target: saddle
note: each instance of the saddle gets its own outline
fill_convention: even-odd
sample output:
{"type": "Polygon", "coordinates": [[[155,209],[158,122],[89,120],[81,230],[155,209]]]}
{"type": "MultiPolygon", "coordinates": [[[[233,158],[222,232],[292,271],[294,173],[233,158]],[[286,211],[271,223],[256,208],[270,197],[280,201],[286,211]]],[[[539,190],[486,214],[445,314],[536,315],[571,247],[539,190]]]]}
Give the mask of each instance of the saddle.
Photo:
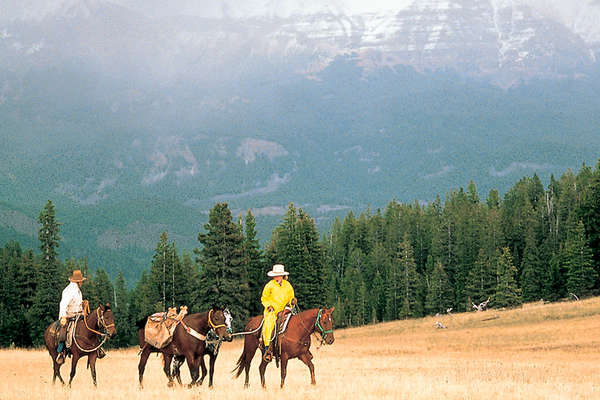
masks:
{"type": "Polygon", "coordinates": [[[174,332],[176,327],[187,313],[187,306],[181,306],[178,314],[176,307],[170,307],[167,312],[155,313],[148,317],[144,330],[144,338],[145,342],[156,348],[160,349],[168,345],[172,340],[174,332]]]}
{"type": "Polygon", "coordinates": [[[76,322],[79,316],[77,316],[68,318],[66,327],[62,327],[59,320],[55,321],[51,326],[51,332],[57,346],[61,342],[65,342],[65,348],[70,350],[72,343],[74,334],[76,326],[76,322]]]}
{"type": "MultiPolygon", "coordinates": [[[[290,320],[292,316],[296,314],[292,308],[287,307],[279,313],[278,312],[275,328],[272,335],[270,348],[272,353],[276,360],[278,365],[281,352],[281,343],[279,339],[280,336],[285,333],[290,320]]],[[[261,348],[264,348],[264,345],[261,340],[260,344],[261,348]]],[[[260,324],[264,323],[264,319],[260,324]]]]}

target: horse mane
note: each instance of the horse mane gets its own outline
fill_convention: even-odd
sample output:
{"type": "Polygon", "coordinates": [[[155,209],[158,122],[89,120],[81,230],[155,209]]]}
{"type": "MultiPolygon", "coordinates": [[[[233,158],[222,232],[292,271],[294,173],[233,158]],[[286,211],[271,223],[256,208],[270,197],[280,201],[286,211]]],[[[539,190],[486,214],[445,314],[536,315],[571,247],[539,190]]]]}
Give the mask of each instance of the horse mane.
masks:
{"type": "Polygon", "coordinates": [[[148,317],[147,315],[146,317],[145,317],[141,319],[136,322],[136,326],[140,329],[145,327],[148,317]]]}

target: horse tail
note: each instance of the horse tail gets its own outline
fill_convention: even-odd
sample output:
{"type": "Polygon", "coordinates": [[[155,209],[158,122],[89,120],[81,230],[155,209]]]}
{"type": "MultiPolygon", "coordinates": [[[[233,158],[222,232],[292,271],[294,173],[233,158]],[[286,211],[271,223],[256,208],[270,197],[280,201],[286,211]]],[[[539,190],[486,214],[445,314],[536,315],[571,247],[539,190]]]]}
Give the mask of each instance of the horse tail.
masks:
{"type": "Polygon", "coordinates": [[[244,349],[241,355],[237,361],[236,365],[232,371],[230,372],[235,373],[234,378],[238,378],[242,373],[245,367],[246,349],[244,345],[244,349]]]}

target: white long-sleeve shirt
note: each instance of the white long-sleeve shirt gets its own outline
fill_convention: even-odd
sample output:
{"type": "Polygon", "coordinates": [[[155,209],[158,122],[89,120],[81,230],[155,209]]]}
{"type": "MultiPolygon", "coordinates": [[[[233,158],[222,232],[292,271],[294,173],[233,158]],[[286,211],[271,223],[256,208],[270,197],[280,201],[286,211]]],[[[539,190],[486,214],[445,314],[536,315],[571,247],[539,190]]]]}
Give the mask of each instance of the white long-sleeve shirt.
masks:
{"type": "Polygon", "coordinates": [[[63,317],[71,317],[83,311],[82,306],[82,294],[80,290],[79,285],[75,282],[71,282],[62,292],[62,296],[59,308],[59,319],[63,317]]]}

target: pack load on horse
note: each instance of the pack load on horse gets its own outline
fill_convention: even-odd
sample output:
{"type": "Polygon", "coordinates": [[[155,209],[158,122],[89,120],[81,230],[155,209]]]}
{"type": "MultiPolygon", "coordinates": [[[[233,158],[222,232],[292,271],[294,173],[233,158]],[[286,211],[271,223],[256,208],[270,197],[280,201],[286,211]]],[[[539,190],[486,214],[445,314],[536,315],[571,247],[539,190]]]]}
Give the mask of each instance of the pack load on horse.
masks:
{"type": "MultiPolygon", "coordinates": [[[[287,371],[287,363],[289,359],[297,358],[306,364],[310,371],[311,377],[311,384],[316,384],[314,368],[312,361],[313,356],[310,351],[311,335],[318,332],[321,336],[321,343],[332,344],[334,340],[332,314],[335,308],[315,308],[297,313],[289,313],[291,303],[289,290],[284,282],[289,283],[286,279],[278,278],[289,275],[281,264],[275,264],[268,275],[274,278],[265,287],[261,300],[266,309],[264,315],[250,318],[245,328],[246,332],[240,332],[235,335],[244,335],[244,344],[243,351],[234,369],[235,379],[245,371],[245,387],[249,387],[249,371],[251,363],[257,349],[261,348],[263,355],[259,368],[262,386],[265,387],[265,370],[274,355],[277,364],[281,369],[281,386],[283,388],[287,371]],[[279,316],[275,315],[274,321],[272,314],[280,304],[271,300],[287,301],[281,309],[279,316]],[[270,329],[264,327],[273,321],[270,329]],[[271,338],[271,331],[275,330],[275,335],[271,338]],[[279,293],[277,287],[282,289],[279,293]]],[[[296,306],[296,300],[292,306],[296,306]]]]}
{"type": "Polygon", "coordinates": [[[214,369],[214,365],[220,344],[223,340],[232,341],[231,330],[231,324],[232,318],[229,310],[214,306],[209,310],[205,312],[186,315],[179,319],[175,318],[175,323],[170,328],[172,332],[171,338],[166,345],[159,348],[147,342],[145,330],[149,317],[144,318],[137,322],[138,332],[138,340],[140,347],[140,360],[138,365],[139,385],[143,388],[143,376],[148,357],[152,353],[161,353],[163,357],[163,370],[168,379],[168,385],[172,387],[174,376],[181,385],[181,381],[179,367],[186,359],[192,380],[189,386],[201,385],[207,373],[204,357],[207,353],[210,357],[210,367],[209,384],[212,388],[214,369]],[[216,337],[218,343],[210,342],[211,330],[216,337]],[[175,356],[173,371],[171,373],[171,364],[175,356]],[[200,379],[199,368],[202,367],[202,376],[200,379]]]}
{"type": "Polygon", "coordinates": [[[171,341],[175,328],[187,313],[187,306],[181,306],[178,314],[176,307],[170,307],[167,312],[156,313],[149,316],[144,327],[144,341],[155,348],[160,349],[168,345],[171,341]]]}

